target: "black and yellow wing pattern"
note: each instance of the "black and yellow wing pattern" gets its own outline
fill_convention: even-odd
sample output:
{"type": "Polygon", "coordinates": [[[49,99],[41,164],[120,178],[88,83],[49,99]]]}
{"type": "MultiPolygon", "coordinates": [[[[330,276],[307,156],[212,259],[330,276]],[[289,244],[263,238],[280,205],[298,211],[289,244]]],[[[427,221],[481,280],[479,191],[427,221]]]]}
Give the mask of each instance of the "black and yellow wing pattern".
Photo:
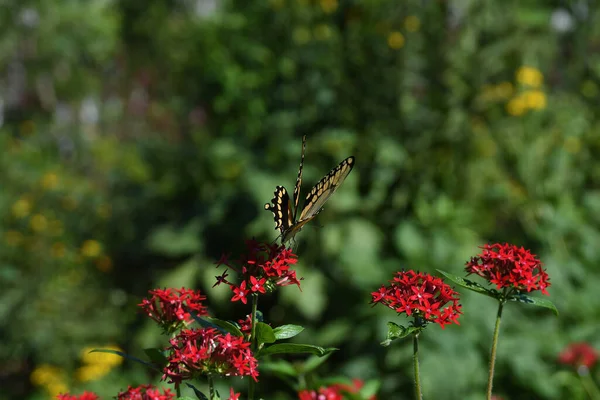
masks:
{"type": "Polygon", "coordinates": [[[273,198],[270,203],[265,204],[264,208],[274,214],[275,226],[281,233],[282,243],[285,243],[294,237],[302,228],[307,223],[316,217],[322,209],[326,202],[343,182],[349,174],[354,166],[355,160],[354,156],[350,156],[344,160],[319,181],[309,192],[306,197],[303,206],[298,216],[298,209],[305,149],[306,145],[306,136],[303,136],[301,161],[294,191],[293,204],[286,189],[282,186],[277,186],[273,198]]]}

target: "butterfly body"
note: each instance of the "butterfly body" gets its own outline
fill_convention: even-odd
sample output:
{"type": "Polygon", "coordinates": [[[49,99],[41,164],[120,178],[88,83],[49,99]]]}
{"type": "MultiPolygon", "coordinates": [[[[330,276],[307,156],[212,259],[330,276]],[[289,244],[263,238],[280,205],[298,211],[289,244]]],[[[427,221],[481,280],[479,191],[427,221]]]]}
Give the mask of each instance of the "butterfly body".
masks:
{"type": "Polygon", "coordinates": [[[274,228],[280,231],[282,243],[285,243],[294,237],[302,228],[307,223],[316,217],[322,209],[325,203],[342,183],[351,171],[355,162],[355,158],[351,156],[345,159],[320,180],[309,192],[306,197],[303,207],[298,216],[298,209],[306,140],[304,136],[303,141],[301,161],[298,175],[295,187],[293,202],[284,186],[277,186],[273,198],[270,203],[265,204],[264,208],[273,213],[276,227],[274,228]]]}

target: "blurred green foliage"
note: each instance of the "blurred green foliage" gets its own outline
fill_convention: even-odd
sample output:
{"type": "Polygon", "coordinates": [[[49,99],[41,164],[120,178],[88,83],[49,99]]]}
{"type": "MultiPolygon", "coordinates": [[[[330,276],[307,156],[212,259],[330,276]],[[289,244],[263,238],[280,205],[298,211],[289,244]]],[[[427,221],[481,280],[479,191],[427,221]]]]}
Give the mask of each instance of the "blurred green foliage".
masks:
{"type": "MultiPolygon", "coordinates": [[[[129,385],[159,380],[136,366],[80,357],[85,348],[117,345],[137,356],[143,347],[161,345],[157,329],[135,313],[144,291],[157,286],[201,287],[209,295],[211,311],[223,319],[238,319],[250,311],[229,301],[229,292],[212,289],[215,261],[222,252],[241,252],[244,238],[274,239],[272,216],[262,210],[277,184],[294,185],[302,135],[308,135],[304,182],[309,186],[350,153],[356,155],[357,167],[317,220],[299,234],[300,276],[304,276],[302,293],[290,287],[260,303],[267,322],[306,325],[301,342],[341,348],[319,369],[322,374],[382,380],[380,399],[412,398],[410,341],[384,349],[379,345],[393,312],[368,306],[370,293],[404,267],[434,273],[436,267],[458,274],[481,243],[505,240],[531,249],[541,257],[552,279],[551,298],[562,314],[558,319],[546,311],[510,304],[504,314],[495,389],[504,399],[585,399],[576,378],[555,362],[558,352],[573,340],[599,345],[600,298],[595,294],[600,282],[600,189],[600,87],[600,11],[594,2],[436,2],[380,0],[274,0],[253,3],[244,0],[54,1],[31,0],[0,5],[0,54],[2,121],[0,136],[0,272],[1,292],[0,399],[42,399],[59,390],[95,390],[106,398],[129,385]]],[[[464,293],[461,327],[430,328],[422,340],[422,376],[425,398],[474,399],[483,397],[495,307],[492,301],[464,293]]],[[[267,399],[294,398],[290,391],[265,374],[260,380],[267,399]]]]}

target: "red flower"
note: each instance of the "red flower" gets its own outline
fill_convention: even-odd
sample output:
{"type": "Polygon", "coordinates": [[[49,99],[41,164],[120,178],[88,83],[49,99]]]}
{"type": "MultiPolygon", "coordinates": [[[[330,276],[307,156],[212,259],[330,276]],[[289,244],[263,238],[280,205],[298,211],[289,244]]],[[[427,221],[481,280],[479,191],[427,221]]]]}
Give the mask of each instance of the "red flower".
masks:
{"type": "Polygon", "coordinates": [[[235,393],[233,389],[234,388],[230,388],[230,395],[228,399],[229,400],[239,400],[240,393],[235,393]]]}
{"type": "Polygon", "coordinates": [[[305,390],[298,392],[299,400],[343,400],[343,396],[339,393],[338,393],[336,389],[332,388],[321,388],[317,391],[313,390],[305,390]]]}
{"type": "Polygon", "coordinates": [[[240,301],[246,305],[248,295],[253,294],[262,294],[274,291],[278,285],[281,287],[293,284],[300,286],[300,281],[297,279],[295,270],[289,268],[297,263],[297,257],[291,250],[284,247],[272,244],[262,243],[252,240],[246,240],[247,254],[243,255],[237,266],[227,261],[219,261],[218,266],[223,264],[237,272],[241,279],[239,284],[234,283],[227,280],[227,271],[218,277],[215,286],[224,283],[229,285],[233,293],[232,301],[240,301]]]}
{"type": "MultiPolygon", "coordinates": [[[[321,387],[318,391],[312,390],[303,390],[298,393],[299,400],[344,400],[344,394],[354,394],[358,393],[364,384],[362,380],[353,378],[352,385],[342,383],[334,384],[328,387],[321,387]]],[[[367,400],[377,400],[375,394],[367,400]]]]}
{"type": "Polygon", "coordinates": [[[395,273],[396,275],[389,286],[381,286],[379,290],[371,293],[373,304],[381,303],[401,314],[404,313],[408,316],[414,315],[415,318],[421,318],[427,322],[437,322],[443,329],[447,324],[454,323],[458,324],[458,318],[461,313],[461,306],[458,302],[460,296],[450,286],[444,283],[442,279],[430,275],[409,270],[395,273]]]}
{"type": "Polygon", "coordinates": [[[240,327],[240,330],[244,335],[247,339],[249,339],[251,335],[252,325],[252,318],[251,314],[248,314],[245,319],[241,319],[237,321],[240,327]]]}
{"type": "Polygon", "coordinates": [[[250,349],[250,343],[242,337],[233,336],[228,333],[224,335],[214,328],[204,328],[202,329],[184,329],[177,336],[170,340],[168,363],[164,370],[163,379],[169,379],[169,383],[174,383],[178,384],[184,380],[193,379],[200,375],[215,374],[227,376],[252,376],[257,382],[258,372],[258,364],[250,349]]]}
{"type": "Polygon", "coordinates": [[[57,395],[57,399],[60,400],[96,400],[100,399],[99,396],[94,393],[90,392],[84,392],[83,394],[79,395],[61,394],[57,395]]]}
{"type": "Polygon", "coordinates": [[[466,271],[470,274],[475,274],[482,277],[491,283],[496,285],[497,289],[508,288],[513,288],[519,291],[525,291],[530,292],[534,290],[541,290],[543,294],[549,295],[545,288],[550,287],[549,278],[546,272],[542,267],[542,263],[528,250],[507,243],[503,244],[495,243],[497,244],[487,244],[482,247],[483,252],[466,263],[466,271]]]}
{"type": "Polygon", "coordinates": [[[584,366],[589,369],[597,362],[598,355],[595,349],[587,343],[582,342],[580,343],[572,343],[564,350],[559,355],[559,362],[563,364],[570,365],[577,368],[577,367],[584,366]]]}
{"type": "Polygon", "coordinates": [[[187,312],[184,306],[193,311],[200,316],[204,316],[208,315],[207,309],[201,302],[207,298],[198,291],[189,290],[184,288],[178,289],[158,289],[150,290],[148,293],[152,295],[150,299],[143,299],[142,303],[138,304],[148,316],[160,324],[166,332],[172,333],[187,323],[193,320],[192,316],[187,312]]]}
{"type": "Polygon", "coordinates": [[[151,385],[142,385],[136,388],[129,386],[126,392],[120,392],[117,396],[117,400],[168,400],[175,399],[176,397],[175,393],[171,393],[171,389],[163,389],[162,395],[160,392],[160,389],[155,387],[151,385]]]}

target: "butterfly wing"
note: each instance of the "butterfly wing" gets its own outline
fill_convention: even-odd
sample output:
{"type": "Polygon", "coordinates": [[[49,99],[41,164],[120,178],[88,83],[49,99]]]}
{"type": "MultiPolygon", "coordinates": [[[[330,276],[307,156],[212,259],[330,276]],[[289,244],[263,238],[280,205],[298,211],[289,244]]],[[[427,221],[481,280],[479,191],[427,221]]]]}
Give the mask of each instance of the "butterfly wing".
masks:
{"type": "Polygon", "coordinates": [[[303,166],[305,153],[306,143],[306,136],[303,136],[302,144],[301,157],[301,161],[296,182],[293,196],[294,202],[294,210],[292,218],[293,221],[296,221],[298,209],[300,194],[302,179],[303,166]]]}
{"type": "Polygon", "coordinates": [[[343,182],[351,171],[355,163],[355,159],[352,155],[344,160],[317,183],[306,196],[305,203],[296,224],[299,228],[318,214],[326,202],[343,182]]]}
{"type": "Polygon", "coordinates": [[[287,231],[288,231],[293,224],[292,207],[290,199],[287,190],[282,186],[277,186],[270,204],[269,202],[264,205],[265,210],[271,211],[274,215],[275,229],[278,229],[282,235],[287,231]]]}

